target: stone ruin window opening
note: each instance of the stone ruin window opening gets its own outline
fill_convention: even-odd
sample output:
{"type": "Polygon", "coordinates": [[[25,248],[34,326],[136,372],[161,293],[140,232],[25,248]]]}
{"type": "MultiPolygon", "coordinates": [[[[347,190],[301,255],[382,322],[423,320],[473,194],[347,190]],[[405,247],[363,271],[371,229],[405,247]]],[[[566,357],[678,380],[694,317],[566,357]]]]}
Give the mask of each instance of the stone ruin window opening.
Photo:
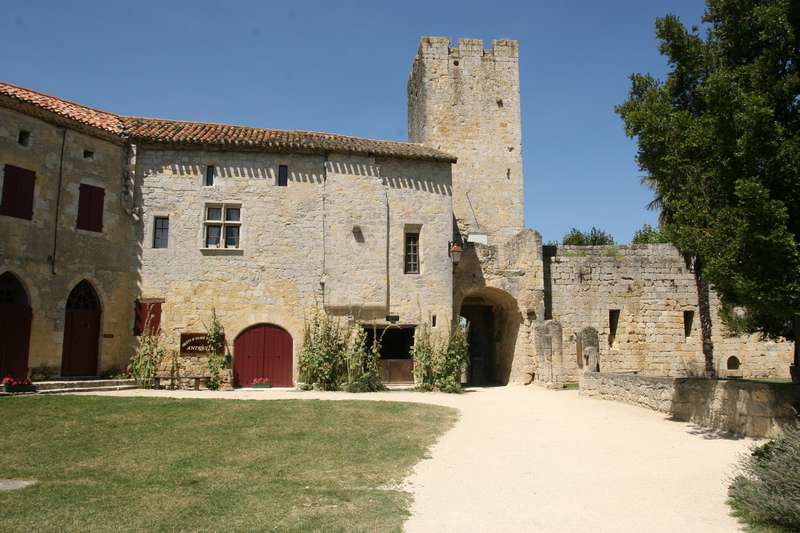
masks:
{"type": "Polygon", "coordinates": [[[686,311],[683,311],[684,339],[686,340],[690,338],[692,333],[694,317],[694,311],[690,310],[686,311]]]}
{"type": "Polygon", "coordinates": [[[241,213],[241,204],[209,204],[205,206],[204,234],[205,238],[204,244],[204,248],[209,249],[218,249],[222,248],[231,249],[240,249],[241,213]]]}
{"type": "Polygon", "coordinates": [[[613,348],[615,343],[618,329],[620,314],[620,309],[610,309],[609,312],[609,329],[608,342],[609,348],[613,348]]]}
{"type": "Polygon", "coordinates": [[[86,149],[84,149],[83,152],[83,159],[86,160],[94,160],[94,155],[95,157],[94,151],[86,149]]]}
{"type": "Polygon", "coordinates": [[[31,133],[29,130],[25,130],[21,129],[18,133],[18,143],[20,146],[29,147],[31,138],[31,133]]]}
{"type": "Polygon", "coordinates": [[[277,186],[284,187],[288,186],[288,165],[279,165],[278,169],[278,173],[277,186]]]}
{"type": "Polygon", "coordinates": [[[732,356],[727,359],[727,361],[726,365],[728,370],[739,370],[741,364],[739,359],[735,356],[732,356]]]}
{"type": "Polygon", "coordinates": [[[434,313],[431,318],[431,326],[432,328],[436,328],[437,322],[437,317],[434,313]]]}
{"type": "Polygon", "coordinates": [[[215,165],[209,165],[206,167],[206,171],[204,185],[210,187],[214,185],[215,171],[215,165]]]}

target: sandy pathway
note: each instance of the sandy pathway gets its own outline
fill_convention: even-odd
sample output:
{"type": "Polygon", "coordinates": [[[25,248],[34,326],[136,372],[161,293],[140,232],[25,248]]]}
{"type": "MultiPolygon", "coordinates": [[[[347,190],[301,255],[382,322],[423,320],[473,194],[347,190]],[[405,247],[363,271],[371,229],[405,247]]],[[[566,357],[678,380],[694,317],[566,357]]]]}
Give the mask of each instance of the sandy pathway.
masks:
{"type": "Polygon", "coordinates": [[[747,450],[752,441],[714,438],[688,424],[668,421],[660,414],[632,406],[579,397],[576,391],[554,392],[531,387],[503,387],[473,391],[459,396],[405,392],[353,395],[338,393],[284,391],[180,392],[156,391],[122,391],[104,394],[116,396],[164,396],[245,399],[358,399],[425,402],[457,407],[461,412],[460,421],[431,449],[431,457],[419,463],[406,483],[415,496],[408,532],[476,531],[629,532],[694,532],[737,531],[737,524],[725,504],[727,480],[738,454],[747,450]]]}

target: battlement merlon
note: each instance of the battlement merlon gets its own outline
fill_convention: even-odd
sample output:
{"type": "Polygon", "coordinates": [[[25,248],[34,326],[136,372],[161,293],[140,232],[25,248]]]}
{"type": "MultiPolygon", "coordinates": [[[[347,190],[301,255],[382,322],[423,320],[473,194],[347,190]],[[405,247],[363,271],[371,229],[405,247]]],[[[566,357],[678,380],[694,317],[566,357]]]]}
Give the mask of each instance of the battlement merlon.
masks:
{"type": "Polygon", "coordinates": [[[426,36],[421,38],[417,53],[417,57],[429,59],[446,59],[450,57],[464,57],[475,56],[490,57],[496,60],[517,61],[519,56],[518,41],[511,39],[496,39],[492,41],[492,48],[484,49],[482,39],[459,38],[457,47],[451,47],[451,41],[449,37],[435,36],[426,36]]]}

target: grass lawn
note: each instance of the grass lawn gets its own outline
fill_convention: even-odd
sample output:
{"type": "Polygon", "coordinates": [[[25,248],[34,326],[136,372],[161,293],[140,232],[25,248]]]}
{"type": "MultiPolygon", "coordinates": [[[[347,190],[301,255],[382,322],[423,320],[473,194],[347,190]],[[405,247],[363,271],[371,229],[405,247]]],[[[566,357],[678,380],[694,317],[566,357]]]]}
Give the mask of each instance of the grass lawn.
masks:
{"type": "Polygon", "coordinates": [[[2,478],[35,479],[40,483],[20,491],[0,492],[0,531],[174,531],[178,530],[379,531],[399,531],[408,514],[410,495],[394,487],[426,453],[429,446],[456,421],[456,410],[437,406],[390,402],[301,400],[278,401],[190,400],[72,396],[38,396],[0,398],[2,478]]]}

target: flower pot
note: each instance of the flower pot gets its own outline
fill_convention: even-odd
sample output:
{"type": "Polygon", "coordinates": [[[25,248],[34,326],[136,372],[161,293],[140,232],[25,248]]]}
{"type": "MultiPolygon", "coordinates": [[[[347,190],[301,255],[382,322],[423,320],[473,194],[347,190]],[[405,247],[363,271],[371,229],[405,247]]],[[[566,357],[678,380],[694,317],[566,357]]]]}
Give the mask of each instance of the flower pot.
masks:
{"type": "Polygon", "coordinates": [[[258,384],[251,384],[250,387],[252,388],[267,389],[272,387],[273,386],[269,383],[262,383],[258,384]]]}
{"type": "Polygon", "coordinates": [[[2,385],[4,392],[11,393],[33,392],[37,391],[35,385],[31,384],[19,385],[2,385]]]}

